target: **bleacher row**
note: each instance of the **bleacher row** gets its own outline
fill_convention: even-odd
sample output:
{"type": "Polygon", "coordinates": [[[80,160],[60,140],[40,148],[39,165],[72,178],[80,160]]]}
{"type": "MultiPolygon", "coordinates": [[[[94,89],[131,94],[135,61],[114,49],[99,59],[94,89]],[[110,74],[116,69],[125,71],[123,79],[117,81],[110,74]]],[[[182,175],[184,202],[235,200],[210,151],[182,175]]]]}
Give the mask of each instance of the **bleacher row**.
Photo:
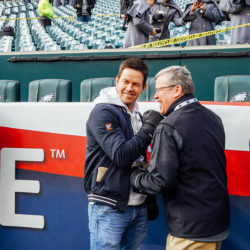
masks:
{"type": "MultiPolygon", "coordinates": [[[[120,0],[98,0],[92,13],[92,20],[87,23],[83,23],[76,20],[76,18],[69,18],[77,15],[75,9],[69,5],[54,7],[55,17],[52,21],[52,25],[44,28],[39,21],[39,14],[37,10],[38,0],[35,0],[30,3],[25,5],[23,1],[12,1],[0,2],[0,30],[6,26],[14,26],[16,37],[5,37],[0,38],[0,52],[29,51],[71,50],[88,49],[122,48],[126,32],[122,30],[123,21],[120,17],[120,0]]],[[[187,35],[190,23],[182,27],[177,27],[172,23],[170,23],[170,33],[171,37],[175,37],[187,35]]],[[[216,35],[218,45],[224,44],[228,44],[229,40],[230,30],[216,35]]],[[[220,24],[216,25],[216,29],[225,28],[230,26],[229,22],[224,21],[220,24]]],[[[176,0],[182,10],[189,1],[183,0],[176,0]]],[[[172,46],[185,46],[187,43],[176,44],[172,46]]]]}
{"type": "MultiPolygon", "coordinates": [[[[42,79],[29,82],[28,99],[29,102],[72,102],[72,84],[71,80],[63,79],[42,79]]],[[[250,101],[250,75],[233,75],[231,76],[223,76],[215,78],[214,95],[214,101],[220,102],[235,101],[250,101]]],[[[108,87],[115,86],[115,78],[111,77],[105,77],[101,78],[84,79],[80,85],[80,102],[92,102],[98,95],[101,89],[108,87]]],[[[0,80],[0,102],[20,102],[20,85],[19,81],[11,80],[0,80]]],[[[137,101],[152,101],[155,93],[155,81],[154,77],[149,77],[147,80],[147,87],[137,101]]]]}
{"type": "MultiPolygon", "coordinates": [[[[72,102],[72,84],[71,80],[65,79],[41,79],[29,82],[28,99],[29,102],[72,102]]],[[[80,102],[90,102],[94,100],[98,95],[101,89],[108,87],[115,86],[115,78],[109,77],[105,77],[99,78],[86,79],[81,82],[80,87],[80,102]]],[[[0,102],[20,102],[20,82],[13,80],[0,80],[0,102]]],[[[155,81],[153,77],[149,77],[147,81],[148,86],[140,97],[139,101],[149,101],[153,100],[155,89],[155,81]]]]}

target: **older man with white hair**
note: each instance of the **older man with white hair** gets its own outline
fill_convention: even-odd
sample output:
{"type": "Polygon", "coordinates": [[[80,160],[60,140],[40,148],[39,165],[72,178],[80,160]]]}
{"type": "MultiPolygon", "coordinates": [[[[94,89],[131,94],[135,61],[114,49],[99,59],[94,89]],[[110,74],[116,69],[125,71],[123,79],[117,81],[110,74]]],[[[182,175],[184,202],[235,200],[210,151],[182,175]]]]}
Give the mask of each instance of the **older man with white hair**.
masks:
{"type": "Polygon", "coordinates": [[[152,153],[148,168],[148,171],[136,170],[132,172],[131,179],[132,185],[142,193],[153,194],[162,193],[169,232],[167,240],[167,250],[182,250],[187,249],[192,250],[197,249],[216,250],[220,249],[221,241],[227,237],[229,224],[229,199],[227,187],[226,162],[224,150],[225,148],[225,135],[223,125],[221,119],[213,112],[200,104],[193,94],[194,92],[194,84],[190,73],[185,67],[177,66],[174,66],[161,70],[156,76],[156,91],[155,98],[160,104],[160,113],[166,117],[159,124],[156,129],[153,137],[152,146],[152,153]]]}

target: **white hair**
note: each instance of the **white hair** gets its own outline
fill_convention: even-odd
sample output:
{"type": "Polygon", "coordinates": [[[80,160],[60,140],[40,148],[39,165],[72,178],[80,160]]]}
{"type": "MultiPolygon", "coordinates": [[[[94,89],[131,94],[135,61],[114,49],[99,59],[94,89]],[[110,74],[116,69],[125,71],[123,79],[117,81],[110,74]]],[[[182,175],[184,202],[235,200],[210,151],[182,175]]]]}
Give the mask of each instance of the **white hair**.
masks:
{"type": "Polygon", "coordinates": [[[169,84],[172,85],[180,85],[184,94],[194,93],[194,85],[190,71],[184,66],[171,66],[161,70],[156,74],[155,79],[155,81],[158,77],[163,75],[167,76],[171,83],[169,84]]]}

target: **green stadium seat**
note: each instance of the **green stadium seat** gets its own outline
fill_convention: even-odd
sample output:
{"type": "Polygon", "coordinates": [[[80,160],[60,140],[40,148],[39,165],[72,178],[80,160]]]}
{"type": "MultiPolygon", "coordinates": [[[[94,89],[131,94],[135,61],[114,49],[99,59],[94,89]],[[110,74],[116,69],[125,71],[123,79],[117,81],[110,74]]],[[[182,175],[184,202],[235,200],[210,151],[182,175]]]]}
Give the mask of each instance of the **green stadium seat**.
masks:
{"type": "Polygon", "coordinates": [[[215,81],[214,94],[214,101],[220,102],[237,101],[241,101],[241,95],[244,96],[243,101],[250,101],[250,75],[227,75],[229,76],[224,76],[216,77],[215,81]]]}
{"type": "Polygon", "coordinates": [[[0,80],[0,102],[19,102],[20,100],[20,85],[19,81],[13,80],[0,80]]]}
{"type": "Polygon", "coordinates": [[[28,101],[31,102],[71,102],[72,100],[72,83],[70,80],[62,79],[42,79],[40,80],[35,80],[30,82],[29,85],[28,101]]]}
{"type": "Polygon", "coordinates": [[[148,77],[147,82],[147,86],[146,88],[140,96],[138,100],[139,101],[153,101],[153,100],[155,93],[155,81],[154,77],[148,77]]]}
{"type": "Polygon", "coordinates": [[[109,77],[104,77],[102,78],[97,78],[87,79],[82,81],[80,87],[80,101],[83,102],[90,102],[94,100],[99,94],[100,90],[107,87],[115,86],[115,78],[109,77]]]}

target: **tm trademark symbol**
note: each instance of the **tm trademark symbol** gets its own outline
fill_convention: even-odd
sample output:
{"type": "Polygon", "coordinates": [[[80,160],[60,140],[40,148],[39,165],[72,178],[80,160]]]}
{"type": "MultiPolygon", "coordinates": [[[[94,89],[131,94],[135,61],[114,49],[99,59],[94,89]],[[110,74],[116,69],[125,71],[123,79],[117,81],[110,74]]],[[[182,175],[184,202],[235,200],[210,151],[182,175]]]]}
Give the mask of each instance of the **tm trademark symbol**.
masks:
{"type": "Polygon", "coordinates": [[[61,150],[57,149],[50,149],[51,153],[51,157],[57,159],[64,159],[66,158],[65,154],[65,150],[63,149],[61,150]]]}

